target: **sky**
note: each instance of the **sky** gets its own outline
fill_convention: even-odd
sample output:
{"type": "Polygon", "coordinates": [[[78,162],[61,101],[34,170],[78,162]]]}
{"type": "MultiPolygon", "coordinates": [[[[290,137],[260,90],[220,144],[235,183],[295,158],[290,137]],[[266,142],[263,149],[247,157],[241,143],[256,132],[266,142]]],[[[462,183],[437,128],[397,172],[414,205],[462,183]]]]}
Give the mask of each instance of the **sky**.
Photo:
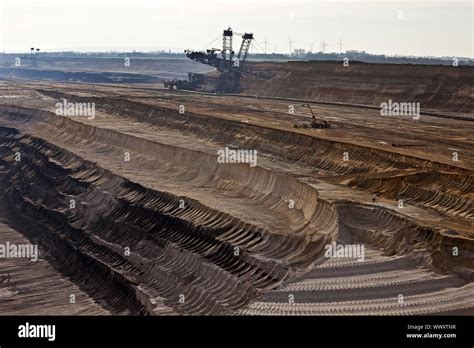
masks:
{"type": "Polygon", "coordinates": [[[69,50],[92,51],[122,50],[153,51],[162,49],[176,51],[187,49],[197,50],[221,46],[219,39],[223,29],[230,26],[237,32],[253,32],[256,40],[251,52],[264,53],[266,41],[267,53],[277,52],[288,53],[290,37],[292,42],[292,49],[298,48],[320,52],[323,39],[327,43],[326,52],[339,52],[342,41],[342,50],[363,50],[370,53],[394,55],[474,57],[473,51],[474,13],[474,0],[413,0],[367,0],[363,1],[297,0],[87,0],[0,0],[0,52],[28,52],[31,47],[38,47],[43,51],[56,51],[69,50]]]}

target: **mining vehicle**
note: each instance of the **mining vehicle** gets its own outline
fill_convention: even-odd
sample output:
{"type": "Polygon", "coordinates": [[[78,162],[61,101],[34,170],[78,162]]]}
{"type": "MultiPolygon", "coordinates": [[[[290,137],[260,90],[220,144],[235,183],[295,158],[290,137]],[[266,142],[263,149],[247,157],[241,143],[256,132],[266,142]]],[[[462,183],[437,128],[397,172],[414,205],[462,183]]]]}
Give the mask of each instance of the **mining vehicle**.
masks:
{"type": "Polygon", "coordinates": [[[253,38],[253,33],[240,33],[234,32],[230,27],[222,32],[222,49],[212,48],[205,51],[197,51],[185,50],[186,56],[190,59],[216,68],[218,72],[217,77],[210,74],[188,73],[188,80],[172,80],[164,83],[165,87],[171,89],[202,90],[218,93],[239,93],[241,90],[240,80],[242,75],[242,70],[246,61],[253,38]],[[238,53],[236,55],[233,46],[233,39],[234,35],[242,37],[242,39],[238,53]]]}

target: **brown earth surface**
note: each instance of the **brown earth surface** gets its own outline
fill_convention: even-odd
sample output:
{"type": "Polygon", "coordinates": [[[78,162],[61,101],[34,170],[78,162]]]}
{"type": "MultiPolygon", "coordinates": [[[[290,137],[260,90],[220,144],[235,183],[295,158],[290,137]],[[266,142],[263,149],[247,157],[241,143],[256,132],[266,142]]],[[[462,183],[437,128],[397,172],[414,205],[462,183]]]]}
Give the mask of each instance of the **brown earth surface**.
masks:
{"type": "Polygon", "coordinates": [[[373,67],[378,73],[371,77],[361,66],[351,79],[327,84],[328,93],[309,88],[290,94],[294,77],[306,75],[309,86],[318,86],[337,69],[330,65],[319,74],[302,74],[302,67],[280,66],[290,72],[287,77],[271,64],[260,64],[274,78],[270,82],[254,81],[244,94],[257,94],[261,97],[226,96],[163,90],[159,84],[93,84],[8,78],[0,82],[0,188],[4,193],[0,201],[0,242],[28,240],[40,246],[40,264],[18,259],[0,259],[1,269],[9,272],[9,283],[0,284],[0,313],[57,314],[157,314],[334,315],[474,314],[474,137],[474,126],[468,109],[472,102],[472,71],[455,83],[441,82],[437,96],[454,93],[452,100],[437,105],[418,85],[428,86],[429,76],[418,67],[404,75],[399,65],[395,68],[373,67]],[[336,103],[377,105],[379,98],[394,99],[415,96],[442,116],[422,114],[420,119],[381,116],[377,108],[320,103],[321,99],[336,103]],[[224,148],[258,150],[257,166],[217,162],[217,151],[224,148]],[[96,118],[56,115],[56,104],[64,99],[74,103],[95,102],[96,118]],[[294,100],[261,98],[264,93],[280,98],[313,99],[311,106],[317,117],[331,122],[331,129],[294,129],[293,124],[310,120],[310,110],[294,100]],[[333,242],[347,246],[357,244],[364,246],[364,258],[325,256],[325,247],[333,242]],[[282,95],[283,80],[288,82],[288,95],[282,95]],[[76,304],[66,303],[71,294],[77,294],[76,304]],[[374,92],[363,100],[357,98],[368,91],[374,92]],[[393,86],[393,73],[401,79],[393,86]]]}
{"type": "Polygon", "coordinates": [[[418,102],[422,111],[437,110],[452,112],[471,114],[474,109],[474,68],[467,66],[458,67],[423,65],[373,64],[358,62],[349,62],[347,67],[341,62],[290,62],[286,64],[270,63],[252,63],[251,74],[246,75],[243,81],[243,86],[246,93],[254,95],[316,100],[324,102],[332,102],[349,103],[379,106],[390,99],[395,102],[418,102]]]}

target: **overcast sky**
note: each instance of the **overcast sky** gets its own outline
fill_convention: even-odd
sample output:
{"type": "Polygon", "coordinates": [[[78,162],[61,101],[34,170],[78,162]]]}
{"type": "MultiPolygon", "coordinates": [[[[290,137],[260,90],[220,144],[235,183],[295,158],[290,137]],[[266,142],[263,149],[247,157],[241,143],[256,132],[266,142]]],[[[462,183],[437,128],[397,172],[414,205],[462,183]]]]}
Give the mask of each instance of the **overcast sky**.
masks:
{"type": "MultiPolygon", "coordinates": [[[[39,47],[43,50],[109,50],[113,49],[144,50],[171,49],[175,51],[186,49],[205,49],[220,35],[223,29],[229,25],[239,32],[253,32],[258,44],[253,48],[253,52],[263,51],[265,37],[267,41],[267,52],[283,52],[289,52],[289,37],[293,42],[292,47],[308,50],[313,42],[313,51],[319,51],[323,40],[328,43],[326,52],[339,51],[338,42],[342,39],[342,50],[355,49],[375,53],[428,56],[461,56],[473,58],[473,0],[419,1],[380,1],[261,0],[0,0],[1,21],[0,51],[13,52],[26,52],[31,47],[39,47]]],[[[220,47],[220,42],[216,41],[212,47],[220,47]]]]}

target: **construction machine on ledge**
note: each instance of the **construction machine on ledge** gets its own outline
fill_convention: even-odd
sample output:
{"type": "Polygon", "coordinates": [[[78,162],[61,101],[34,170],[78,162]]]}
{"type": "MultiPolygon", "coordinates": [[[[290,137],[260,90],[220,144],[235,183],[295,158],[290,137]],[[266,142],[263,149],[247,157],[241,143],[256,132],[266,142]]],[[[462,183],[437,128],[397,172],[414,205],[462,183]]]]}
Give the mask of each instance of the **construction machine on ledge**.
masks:
{"type": "Polygon", "coordinates": [[[331,124],[326,120],[322,119],[318,119],[314,113],[311,107],[311,105],[307,104],[303,104],[300,106],[307,107],[308,107],[310,111],[312,116],[311,118],[311,122],[305,122],[298,124],[297,123],[292,126],[295,128],[311,128],[322,129],[331,128],[331,124]]]}
{"type": "Polygon", "coordinates": [[[185,50],[186,56],[195,61],[215,67],[218,72],[217,76],[195,73],[188,73],[188,80],[172,80],[164,83],[165,87],[171,89],[203,90],[218,93],[239,93],[241,89],[240,81],[243,67],[248,55],[249,50],[253,37],[253,33],[245,33],[243,34],[234,32],[230,27],[223,31],[222,42],[222,49],[211,48],[205,51],[195,51],[185,50]],[[242,41],[237,56],[233,49],[233,35],[242,36],[242,41]]]}

